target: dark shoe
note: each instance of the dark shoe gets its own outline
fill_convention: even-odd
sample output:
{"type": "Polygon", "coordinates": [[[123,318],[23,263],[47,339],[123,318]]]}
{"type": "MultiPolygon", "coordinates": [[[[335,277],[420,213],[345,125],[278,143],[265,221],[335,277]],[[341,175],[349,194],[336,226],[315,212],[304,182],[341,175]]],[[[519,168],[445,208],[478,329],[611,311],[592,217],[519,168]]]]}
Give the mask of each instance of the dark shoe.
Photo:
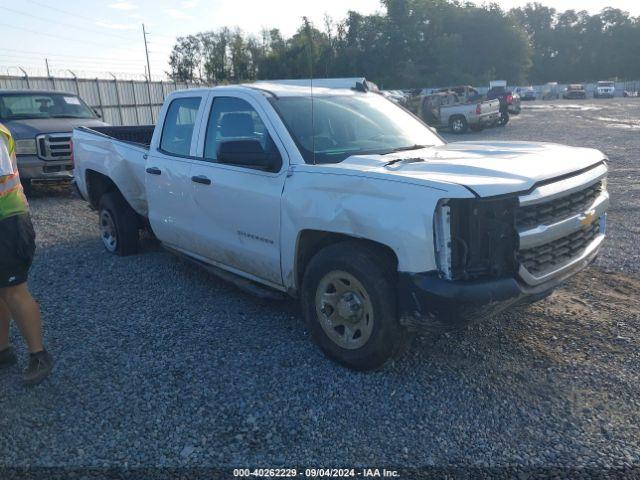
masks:
{"type": "Polygon", "coordinates": [[[15,354],[14,349],[10,346],[0,352],[0,368],[3,368],[11,366],[17,363],[17,358],[15,354]]]}
{"type": "Polygon", "coordinates": [[[54,364],[53,359],[49,353],[45,350],[39,352],[30,354],[28,367],[25,370],[23,376],[23,381],[25,385],[35,385],[41,382],[51,373],[54,364]]]}

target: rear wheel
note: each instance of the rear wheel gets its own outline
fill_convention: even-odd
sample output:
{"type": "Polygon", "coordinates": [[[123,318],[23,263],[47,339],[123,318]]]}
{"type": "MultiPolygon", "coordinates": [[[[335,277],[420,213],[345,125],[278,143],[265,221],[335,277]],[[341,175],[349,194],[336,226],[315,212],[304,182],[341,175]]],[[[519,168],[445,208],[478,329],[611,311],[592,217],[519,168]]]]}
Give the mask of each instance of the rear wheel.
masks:
{"type": "Polygon", "coordinates": [[[386,266],[377,250],[357,242],[343,242],[324,248],[311,260],[305,271],[302,286],[302,304],[305,320],[314,340],[328,357],[350,368],[361,370],[377,369],[399,352],[406,339],[406,331],[398,322],[396,307],[396,296],[391,267],[386,266]]]}
{"type": "Polygon", "coordinates": [[[451,131],[455,134],[461,134],[465,133],[468,129],[468,124],[466,118],[463,116],[455,116],[450,119],[449,124],[451,131]]]}
{"type": "Polygon", "coordinates": [[[500,118],[498,122],[498,126],[502,126],[503,127],[509,122],[510,118],[509,113],[507,112],[501,112],[500,118]]]}
{"type": "Polygon", "coordinates": [[[102,196],[99,207],[99,225],[101,238],[106,250],[112,253],[123,256],[134,254],[138,252],[139,246],[139,229],[140,225],[137,215],[120,194],[116,192],[112,192],[102,196]]]}

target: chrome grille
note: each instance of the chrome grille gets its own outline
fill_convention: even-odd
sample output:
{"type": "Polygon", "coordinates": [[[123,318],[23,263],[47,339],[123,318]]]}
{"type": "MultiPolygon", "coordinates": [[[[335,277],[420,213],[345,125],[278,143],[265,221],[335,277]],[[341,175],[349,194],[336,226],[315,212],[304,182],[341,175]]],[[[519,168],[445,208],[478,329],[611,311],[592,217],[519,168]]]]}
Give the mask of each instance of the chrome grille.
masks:
{"type": "Polygon", "coordinates": [[[551,279],[563,276],[572,271],[585,267],[597,254],[605,236],[606,212],[609,202],[609,196],[606,190],[606,164],[602,163],[575,175],[549,183],[544,183],[519,198],[519,206],[516,210],[516,221],[519,243],[516,259],[519,265],[518,272],[520,279],[528,285],[535,286],[540,285],[551,279]]]}
{"type": "Polygon", "coordinates": [[[526,230],[541,225],[549,225],[561,220],[568,218],[577,213],[586,211],[593,203],[603,190],[602,180],[601,180],[584,189],[550,201],[545,203],[521,207],[517,210],[516,217],[516,225],[518,229],[526,230]]]}
{"type": "Polygon", "coordinates": [[[596,219],[592,224],[557,240],[542,245],[537,247],[519,251],[517,255],[518,260],[532,275],[539,275],[562,266],[581,254],[600,232],[600,219],[596,219]]]}
{"type": "Polygon", "coordinates": [[[71,133],[52,133],[50,134],[43,134],[36,137],[38,149],[38,156],[45,161],[63,161],[71,159],[71,133]]]}

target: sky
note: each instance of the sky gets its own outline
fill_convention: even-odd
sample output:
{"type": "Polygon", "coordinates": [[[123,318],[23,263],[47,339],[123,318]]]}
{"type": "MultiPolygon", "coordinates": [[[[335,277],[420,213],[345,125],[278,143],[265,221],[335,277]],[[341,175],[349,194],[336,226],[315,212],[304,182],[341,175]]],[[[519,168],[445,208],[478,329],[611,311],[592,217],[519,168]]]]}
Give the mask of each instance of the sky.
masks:
{"type": "MultiPolygon", "coordinates": [[[[151,73],[154,78],[163,78],[168,68],[168,56],[176,36],[192,34],[225,26],[239,27],[245,32],[258,34],[265,27],[277,27],[287,36],[295,33],[304,15],[320,26],[326,15],[338,20],[343,18],[350,9],[366,15],[381,10],[379,0],[149,0],[0,0],[0,74],[20,74],[19,66],[34,76],[46,74],[46,57],[52,75],[70,75],[69,70],[79,77],[94,77],[109,78],[110,72],[121,78],[139,79],[144,77],[146,61],[142,30],[142,22],[148,31],[151,73]]],[[[560,10],[575,9],[597,12],[608,5],[625,10],[636,16],[640,15],[640,3],[636,0],[542,0],[542,3],[560,10]]],[[[504,9],[525,5],[528,0],[497,0],[504,9]]]]}

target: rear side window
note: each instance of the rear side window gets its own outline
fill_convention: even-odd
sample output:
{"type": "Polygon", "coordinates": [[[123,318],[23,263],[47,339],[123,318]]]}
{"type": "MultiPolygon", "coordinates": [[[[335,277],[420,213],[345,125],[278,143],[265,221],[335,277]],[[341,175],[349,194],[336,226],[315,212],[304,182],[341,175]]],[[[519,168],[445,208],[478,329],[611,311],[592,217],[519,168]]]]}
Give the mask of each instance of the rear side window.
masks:
{"type": "Polygon", "coordinates": [[[191,98],[179,98],[172,101],[167,112],[163,128],[160,147],[163,152],[173,155],[180,156],[189,156],[191,143],[196,119],[201,100],[198,96],[191,98]]]}

